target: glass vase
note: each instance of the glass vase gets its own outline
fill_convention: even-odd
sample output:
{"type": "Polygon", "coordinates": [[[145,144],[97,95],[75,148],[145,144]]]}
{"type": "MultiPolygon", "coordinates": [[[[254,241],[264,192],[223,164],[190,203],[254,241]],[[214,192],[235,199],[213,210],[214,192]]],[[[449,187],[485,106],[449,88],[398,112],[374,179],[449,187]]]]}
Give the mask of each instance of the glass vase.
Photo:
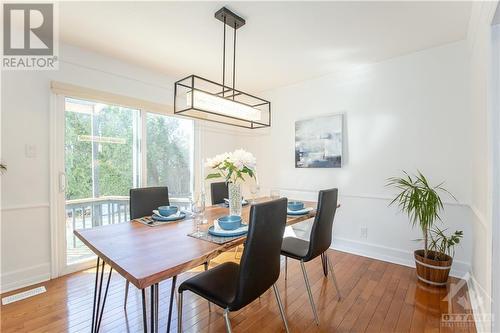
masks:
{"type": "Polygon", "coordinates": [[[229,213],[230,215],[234,215],[241,216],[242,208],[242,202],[241,185],[236,183],[228,183],[229,207],[229,213]]]}

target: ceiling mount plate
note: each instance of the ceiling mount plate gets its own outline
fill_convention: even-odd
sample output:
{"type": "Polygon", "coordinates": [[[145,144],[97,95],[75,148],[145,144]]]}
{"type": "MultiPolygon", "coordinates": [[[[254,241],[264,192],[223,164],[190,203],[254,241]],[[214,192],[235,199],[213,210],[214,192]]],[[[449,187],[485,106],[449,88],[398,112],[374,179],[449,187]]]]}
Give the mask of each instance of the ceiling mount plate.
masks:
{"type": "Polygon", "coordinates": [[[246,23],[244,19],[234,13],[225,7],[223,7],[215,13],[215,18],[216,18],[222,22],[224,22],[225,20],[226,25],[230,26],[232,28],[237,29],[241,27],[246,23]]]}

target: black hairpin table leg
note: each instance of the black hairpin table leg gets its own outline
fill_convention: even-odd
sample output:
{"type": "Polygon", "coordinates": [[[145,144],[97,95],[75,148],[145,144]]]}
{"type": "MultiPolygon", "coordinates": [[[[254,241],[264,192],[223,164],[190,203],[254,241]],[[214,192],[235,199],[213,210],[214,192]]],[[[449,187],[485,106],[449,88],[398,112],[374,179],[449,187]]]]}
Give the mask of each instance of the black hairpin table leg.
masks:
{"type": "Polygon", "coordinates": [[[102,288],[103,284],[105,263],[103,259],[101,265],[99,256],[97,259],[96,272],[93,308],[91,333],[98,333],[101,323],[107,296],[111,277],[112,273],[112,268],[110,267],[109,275],[108,276],[106,286],[102,300],[102,306],[101,304],[102,288]]]}
{"type": "Polygon", "coordinates": [[[146,300],[145,289],[143,289],[141,290],[142,294],[142,301],[143,319],[143,329],[144,333],[147,333],[147,321],[146,304],[146,300]]]}
{"type": "Polygon", "coordinates": [[[150,327],[150,331],[153,333],[155,332],[155,286],[154,284],[150,286],[150,300],[151,304],[150,309],[150,321],[151,319],[150,327]]]}
{"type": "Polygon", "coordinates": [[[169,309],[167,323],[167,332],[170,332],[171,322],[172,313],[173,299],[174,297],[176,284],[177,276],[173,276],[172,279],[171,293],[169,303],[169,309]]]}

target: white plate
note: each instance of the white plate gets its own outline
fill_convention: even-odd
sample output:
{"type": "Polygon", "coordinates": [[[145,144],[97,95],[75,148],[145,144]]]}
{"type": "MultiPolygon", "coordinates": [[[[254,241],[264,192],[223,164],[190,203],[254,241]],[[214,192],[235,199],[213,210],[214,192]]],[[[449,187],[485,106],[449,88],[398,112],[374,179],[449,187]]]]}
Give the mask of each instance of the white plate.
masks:
{"type": "Polygon", "coordinates": [[[287,209],[287,214],[290,215],[303,215],[307,214],[313,210],[313,208],[309,207],[303,209],[294,211],[287,209]]]}
{"type": "Polygon", "coordinates": [[[153,210],[153,213],[159,216],[159,217],[168,218],[173,218],[180,217],[182,213],[179,209],[175,214],[172,214],[168,216],[161,215],[158,210],[153,210]]]}

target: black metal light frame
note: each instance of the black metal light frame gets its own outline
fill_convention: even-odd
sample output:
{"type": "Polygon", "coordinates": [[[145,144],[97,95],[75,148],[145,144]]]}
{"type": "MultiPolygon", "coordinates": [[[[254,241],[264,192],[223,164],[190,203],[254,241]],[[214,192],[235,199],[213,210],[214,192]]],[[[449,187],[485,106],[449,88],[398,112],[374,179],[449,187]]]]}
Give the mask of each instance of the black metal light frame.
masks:
{"type": "Polygon", "coordinates": [[[201,77],[196,75],[191,75],[176,82],[174,88],[174,113],[198,119],[240,127],[254,129],[267,127],[271,127],[271,103],[268,101],[250,94],[238,90],[201,77]],[[198,91],[229,100],[232,102],[237,103],[254,108],[260,112],[265,121],[256,121],[206,110],[197,106],[194,97],[193,91],[198,91]],[[187,101],[183,102],[186,99],[189,92],[191,92],[191,98],[189,107],[187,101]],[[204,88],[197,87],[198,84],[204,88]],[[182,107],[183,104],[187,107],[182,107]]]}
{"type": "Polygon", "coordinates": [[[254,129],[267,127],[271,127],[271,102],[253,95],[244,92],[235,88],[236,33],[237,29],[245,25],[245,20],[224,7],[215,13],[215,17],[219,20],[224,23],[223,59],[222,84],[215,82],[193,74],[175,82],[174,89],[174,113],[192,118],[245,128],[254,129]],[[194,91],[197,91],[221,98],[253,108],[261,112],[261,121],[252,120],[204,109],[196,103],[194,91]],[[234,39],[232,87],[226,86],[225,77],[226,24],[234,29],[234,39]],[[188,93],[192,93],[190,101],[187,100],[188,93]]]}

